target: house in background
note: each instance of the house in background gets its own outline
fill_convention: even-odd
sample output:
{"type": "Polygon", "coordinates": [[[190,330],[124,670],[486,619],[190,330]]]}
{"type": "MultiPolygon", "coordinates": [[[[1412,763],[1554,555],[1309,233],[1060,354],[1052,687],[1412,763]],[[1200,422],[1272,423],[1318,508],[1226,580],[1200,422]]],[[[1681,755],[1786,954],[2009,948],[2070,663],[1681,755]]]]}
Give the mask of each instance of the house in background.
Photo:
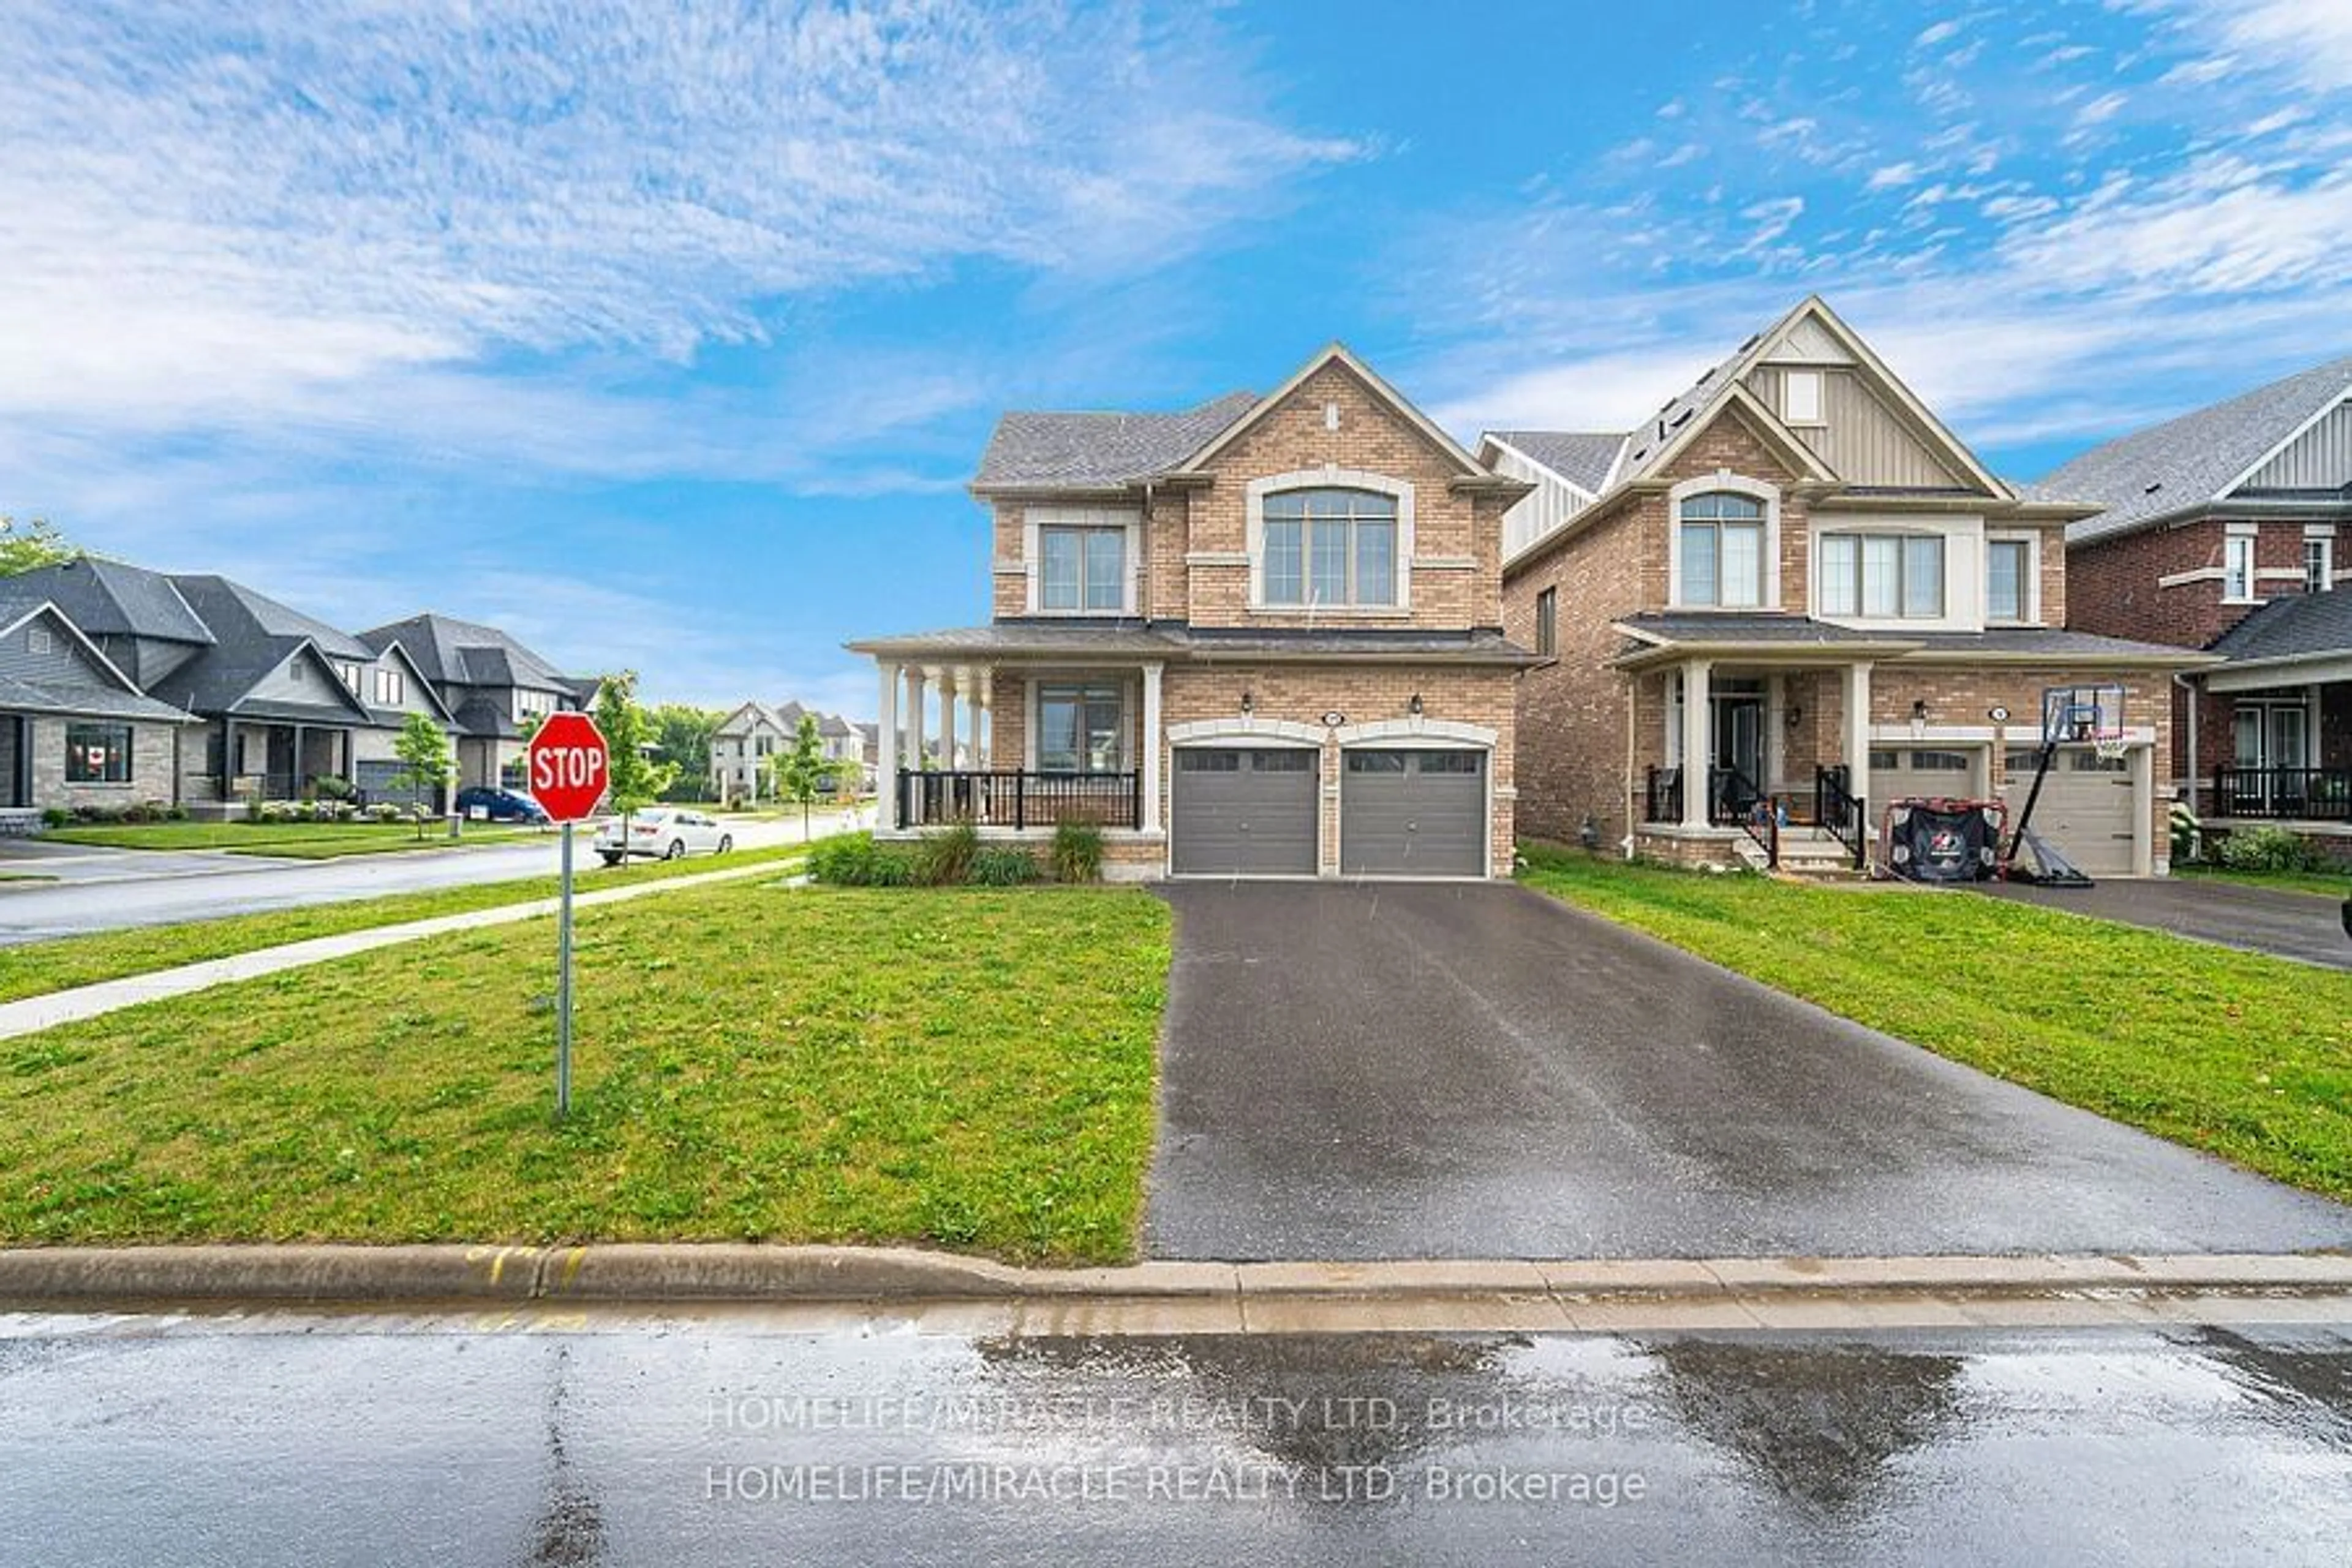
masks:
{"type": "Polygon", "coordinates": [[[499,628],[426,612],[361,633],[358,640],[367,647],[386,654],[396,645],[454,721],[459,787],[520,784],[530,729],[549,713],[592,706],[599,681],[565,677],[551,664],[499,628]]]}
{"type": "Polygon", "coordinates": [[[2054,471],[2039,488],[2095,502],[2102,510],[2070,527],[2067,549],[2078,625],[2099,631],[2211,651],[2221,662],[2191,677],[2168,705],[2181,790],[2195,810],[2220,822],[2275,821],[2352,858],[2352,359],[2345,357],[2096,447],[2054,471]]]}
{"type": "Polygon", "coordinates": [[[1180,413],[1011,413],[997,426],[971,489],[992,514],[992,619],[986,626],[854,641],[880,672],[878,833],[901,836],[940,822],[972,821],[985,837],[1042,840],[1062,821],[1085,820],[1104,829],[1107,875],[1507,877],[1514,846],[1514,680],[1533,657],[1502,635],[1502,516],[1530,487],[1489,470],[1355,356],[1335,343],[1265,398],[1238,393],[1180,413]],[[936,765],[971,752],[973,768],[936,765]]]}
{"type": "Polygon", "coordinates": [[[147,696],[54,604],[15,579],[0,581],[0,826],[10,832],[29,831],[46,808],[113,807],[173,801],[182,734],[195,722],[190,714],[147,696]]]}
{"type": "Polygon", "coordinates": [[[1790,847],[1832,864],[1863,852],[1886,802],[1905,796],[2021,796],[2037,759],[2044,690],[2078,685],[2123,684],[2129,748],[2112,763],[2087,746],[2064,747],[2036,810],[2035,826],[2095,874],[2161,874],[2168,863],[2169,679],[2208,656],[2070,630],[2064,526],[2093,508],[2021,493],[1991,473],[1820,299],[1807,299],[1627,434],[1496,432],[1481,441],[1484,460],[1533,487],[1504,522],[1519,545],[1502,568],[1507,632],[1547,659],[1519,683],[1517,811],[1529,836],[1600,842],[1682,863],[1734,864],[1766,853],[1747,831],[1768,799],[1799,825],[1790,847]]]}
{"type": "Polygon", "coordinates": [[[713,798],[723,804],[757,801],[772,793],[767,774],[768,759],[789,747],[796,724],[789,729],[778,710],[756,700],[740,704],[721,721],[711,741],[709,788],[713,798]]]}

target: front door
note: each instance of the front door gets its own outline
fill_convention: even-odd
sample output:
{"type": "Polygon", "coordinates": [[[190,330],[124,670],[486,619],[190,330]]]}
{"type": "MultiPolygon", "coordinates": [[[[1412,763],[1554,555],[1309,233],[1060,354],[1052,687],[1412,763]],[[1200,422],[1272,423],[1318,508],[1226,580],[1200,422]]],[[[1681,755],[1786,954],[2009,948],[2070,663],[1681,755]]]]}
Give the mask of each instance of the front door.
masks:
{"type": "Polygon", "coordinates": [[[1730,696],[1713,699],[1713,765],[1717,772],[1717,804],[1738,815],[1749,809],[1763,788],[1761,747],[1763,700],[1753,696],[1730,696]]]}

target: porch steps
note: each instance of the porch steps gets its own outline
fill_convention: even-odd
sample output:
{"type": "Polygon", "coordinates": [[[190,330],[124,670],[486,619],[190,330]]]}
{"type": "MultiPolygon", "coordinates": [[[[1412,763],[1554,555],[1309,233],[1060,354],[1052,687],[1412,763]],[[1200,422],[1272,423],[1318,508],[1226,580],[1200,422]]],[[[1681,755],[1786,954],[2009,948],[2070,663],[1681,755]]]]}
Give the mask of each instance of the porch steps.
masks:
{"type": "MultiPolygon", "coordinates": [[[[1860,875],[1853,868],[1851,850],[1825,830],[1814,827],[1793,826],[1781,830],[1780,871],[1784,875],[1827,879],[1853,879],[1860,875]]],[[[1733,842],[1735,850],[1748,866],[1759,870],[1768,869],[1768,858],[1764,849],[1744,835],[1733,842]]]]}

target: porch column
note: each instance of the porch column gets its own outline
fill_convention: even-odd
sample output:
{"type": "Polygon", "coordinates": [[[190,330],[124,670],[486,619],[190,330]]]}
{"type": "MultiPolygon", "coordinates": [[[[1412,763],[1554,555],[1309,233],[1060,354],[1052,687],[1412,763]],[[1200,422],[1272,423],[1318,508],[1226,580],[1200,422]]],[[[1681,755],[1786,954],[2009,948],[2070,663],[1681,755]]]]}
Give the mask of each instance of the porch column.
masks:
{"type": "Polygon", "coordinates": [[[877,828],[887,833],[897,826],[898,793],[896,780],[898,763],[898,701],[901,668],[897,663],[879,662],[880,680],[877,731],[877,828]]]}
{"type": "Polygon", "coordinates": [[[1849,770],[1849,794],[1868,805],[1872,786],[1869,773],[1872,686],[1872,664],[1858,662],[1849,667],[1845,690],[1846,721],[1845,761],[1849,770]]]}
{"type": "Polygon", "coordinates": [[[921,771],[925,765],[926,740],[926,710],[928,693],[927,671],[921,667],[909,667],[908,673],[908,728],[909,758],[907,764],[912,771],[921,771]]]}
{"type": "Polygon", "coordinates": [[[1141,761],[1142,818],[1139,825],[1143,831],[1157,831],[1160,826],[1160,798],[1162,678],[1164,666],[1157,661],[1143,666],[1143,691],[1140,742],[1141,761]]]}
{"type": "Polygon", "coordinates": [[[1708,826],[1711,788],[1711,747],[1710,660],[1697,659],[1684,665],[1683,732],[1682,736],[1683,826],[1687,828],[1703,828],[1708,826]]]}
{"type": "Polygon", "coordinates": [[[978,748],[977,765],[984,771],[992,771],[994,767],[993,670],[983,666],[977,674],[975,738],[978,748]]]}
{"type": "Polygon", "coordinates": [[[2184,781],[2183,794],[2190,815],[2201,820],[2203,805],[2199,775],[2201,749],[2200,728],[2204,689],[2201,682],[2191,675],[2184,681],[2176,676],[2176,685],[2185,697],[2187,758],[2174,757],[2175,771],[2184,781]]]}
{"type": "Polygon", "coordinates": [[[942,682],[940,699],[942,729],[941,766],[952,772],[958,768],[959,711],[962,696],[963,672],[960,668],[947,670],[942,682]]]}

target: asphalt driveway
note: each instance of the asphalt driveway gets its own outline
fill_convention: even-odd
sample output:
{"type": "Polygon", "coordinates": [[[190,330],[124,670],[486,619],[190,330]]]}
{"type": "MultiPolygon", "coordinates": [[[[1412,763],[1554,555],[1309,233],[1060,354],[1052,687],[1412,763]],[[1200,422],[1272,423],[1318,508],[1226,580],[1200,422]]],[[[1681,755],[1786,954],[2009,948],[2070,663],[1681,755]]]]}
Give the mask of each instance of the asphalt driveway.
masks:
{"type": "Polygon", "coordinates": [[[2000,882],[1976,885],[1986,893],[2310,963],[2352,970],[2352,942],[2342,923],[2341,900],[2320,894],[2252,887],[2208,877],[2134,880],[2105,879],[2091,888],[2072,889],[2000,882]]]}
{"type": "Polygon", "coordinates": [[[1145,1243],[1152,1256],[1185,1258],[1654,1257],[2056,1252],[2258,1252],[2352,1246],[2352,1208],[2302,1194],[1864,1029],[1615,925],[1514,886],[1180,883],[1167,889],[1178,921],[1145,1243]]]}

